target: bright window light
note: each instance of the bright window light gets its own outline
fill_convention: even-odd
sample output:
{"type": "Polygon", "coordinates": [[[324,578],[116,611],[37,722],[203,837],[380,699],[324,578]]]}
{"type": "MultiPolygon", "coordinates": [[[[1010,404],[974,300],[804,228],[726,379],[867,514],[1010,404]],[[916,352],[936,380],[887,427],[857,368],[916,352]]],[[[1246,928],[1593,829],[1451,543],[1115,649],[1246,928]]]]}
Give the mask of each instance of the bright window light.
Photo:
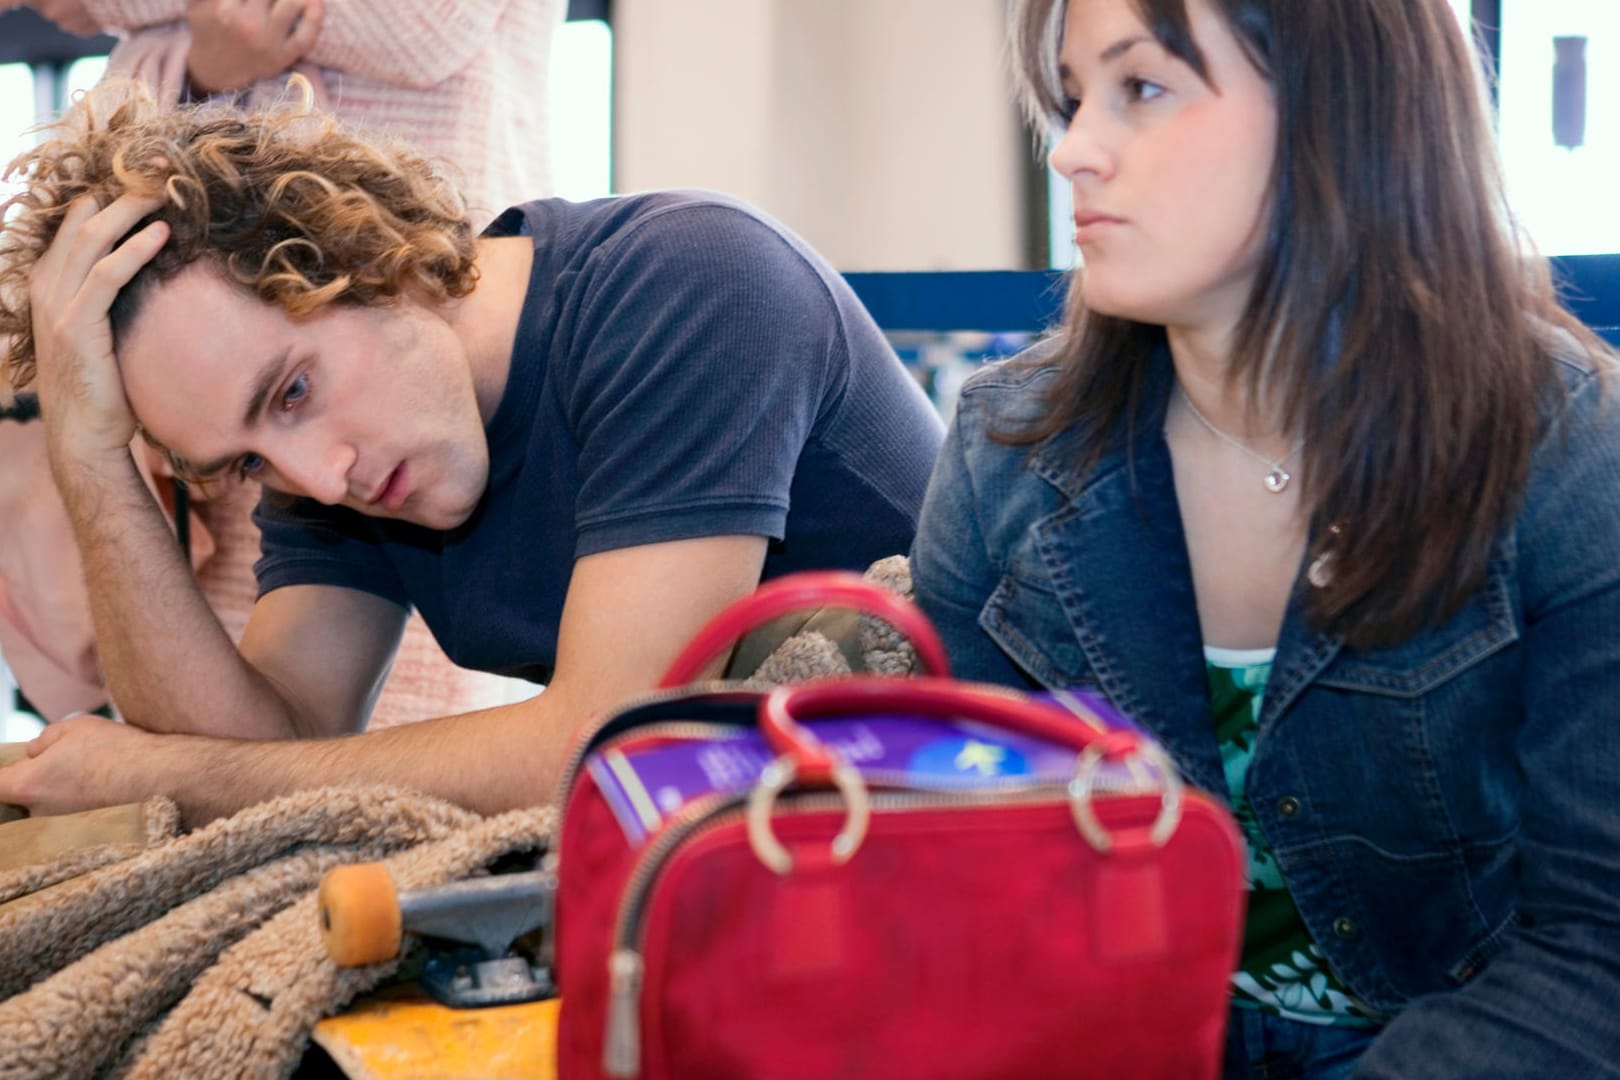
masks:
{"type": "Polygon", "coordinates": [[[1503,0],[1500,96],[1500,142],[1511,203],[1522,224],[1544,255],[1572,255],[1620,252],[1620,216],[1613,212],[1617,178],[1620,174],[1620,4],[1585,0],[1503,0]]]}
{"type": "MultiPolygon", "coordinates": [[[[31,138],[24,133],[35,124],[34,76],[28,64],[21,63],[0,64],[0,171],[31,144],[31,138]]],[[[17,191],[17,184],[0,181],[0,203],[17,191]]]]}
{"type": "Polygon", "coordinates": [[[555,194],[570,199],[590,199],[611,193],[612,52],[612,32],[605,22],[598,20],[577,20],[565,22],[558,32],[551,59],[550,82],[551,167],[555,194]]]}
{"type": "Polygon", "coordinates": [[[68,69],[65,88],[65,92],[69,101],[75,93],[90,88],[100,81],[106,69],[108,61],[108,56],[84,57],[73,62],[68,69]]]}

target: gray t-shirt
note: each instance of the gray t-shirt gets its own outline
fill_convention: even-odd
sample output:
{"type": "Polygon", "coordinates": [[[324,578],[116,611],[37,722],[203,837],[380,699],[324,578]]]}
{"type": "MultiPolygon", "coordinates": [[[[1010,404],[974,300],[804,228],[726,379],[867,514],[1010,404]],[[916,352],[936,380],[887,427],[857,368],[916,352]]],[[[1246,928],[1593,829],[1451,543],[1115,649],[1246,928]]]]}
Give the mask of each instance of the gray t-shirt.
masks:
{"type": "Polygon", "coordinates": [[[908,551],[942,428],[935,412],[841,277],[788,230],[741,202],[702,192],[666,192],[577,203],[548,199],[507,210],[485,235],[534,237],[535,257],[506,389],[487,430],[491,457],[490,487],[467,523],[445,533],[267,494],[255,516],[263,532],[263,556],[255,566],[261,593],[292,584],[340,585],[417,607],[449,656],[462,666],[547,680],[554,665],[562,605],[575,559],[606,550],[695,537],[743,534],[770,538],[764,577],[813,568],[862,569],[876,558],[908,551]]]}

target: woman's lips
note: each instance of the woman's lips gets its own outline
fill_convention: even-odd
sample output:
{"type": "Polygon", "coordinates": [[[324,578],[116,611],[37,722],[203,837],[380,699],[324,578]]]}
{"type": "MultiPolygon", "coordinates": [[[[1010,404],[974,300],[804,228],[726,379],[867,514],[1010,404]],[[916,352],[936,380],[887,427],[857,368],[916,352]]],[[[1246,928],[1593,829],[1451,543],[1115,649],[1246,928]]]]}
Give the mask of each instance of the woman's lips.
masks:
{"type": "Polygon", "coordinates": [[[1075,244],[1082,244],[1098,238],[1114,227],[1123,224],[1122,219],[1099,212],[1086,211],[1074,214],[1075,228],[1075,244]]]}

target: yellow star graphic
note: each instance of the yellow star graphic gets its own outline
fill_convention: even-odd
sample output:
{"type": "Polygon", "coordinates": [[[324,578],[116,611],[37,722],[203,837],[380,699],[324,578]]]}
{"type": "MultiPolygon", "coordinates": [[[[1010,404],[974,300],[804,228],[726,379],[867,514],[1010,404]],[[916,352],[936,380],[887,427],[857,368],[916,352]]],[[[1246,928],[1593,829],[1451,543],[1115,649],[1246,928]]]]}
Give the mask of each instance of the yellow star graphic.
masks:
{"type": "Polygon", "coordinates": [[[976,769],[980,775],[987,776],[999,773],[1001,763],[1005,760],[1006,752],[1004,748],[969,739],[954,760],[955,767],[962,771],[976,769]]]}

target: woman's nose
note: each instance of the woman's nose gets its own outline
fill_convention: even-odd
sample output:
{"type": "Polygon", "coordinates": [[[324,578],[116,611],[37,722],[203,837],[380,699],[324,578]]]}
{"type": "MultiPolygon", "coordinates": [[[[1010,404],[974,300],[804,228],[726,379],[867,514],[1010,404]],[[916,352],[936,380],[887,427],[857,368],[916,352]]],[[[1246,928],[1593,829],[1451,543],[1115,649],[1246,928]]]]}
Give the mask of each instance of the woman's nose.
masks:
{"type": "Polygon", "coordinates": [[[1114,154],[1105,137],[1102,120],[1087,111],[1083,105],[1076,109],[1049,154],[1049,162],[1053,170],[1073,182],[1087,174],[1106,179],[1113,174],[1114,167],[1114,154]]]}

